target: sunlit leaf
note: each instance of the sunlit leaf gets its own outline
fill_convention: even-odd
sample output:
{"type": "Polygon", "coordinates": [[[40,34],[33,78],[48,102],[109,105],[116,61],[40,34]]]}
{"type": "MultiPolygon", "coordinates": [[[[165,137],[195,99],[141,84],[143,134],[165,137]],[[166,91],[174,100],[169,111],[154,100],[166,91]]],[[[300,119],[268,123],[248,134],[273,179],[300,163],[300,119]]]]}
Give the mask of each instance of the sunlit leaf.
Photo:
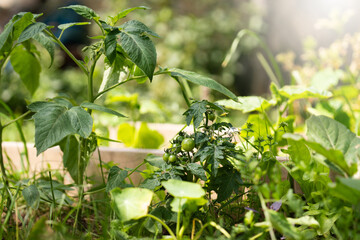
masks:
{"type": "Polygon", "coordinates": [[[255,111],[262,112],[272,105],[273,105],[273,103],[268,101],[265,99],[261,97],[255,96],[249,96],[245,97],[238,97],[238,102],[233,101],[228,99],[217,101],[217,103],[227,108],[242,111],[243,113],[247,113],[255,111]]]}
{"type": "Polygon", "coordinates": [[[121,222],[125,222],[133,219],[137,219],[145,216],[148,212],[148,208],[151,202],[153,196],[153,192],[147,189],[139,188],[126,188],[122,190],[116,188],[111,191],[112,204],[116,214],[117,214],[121,222]]]}
{"type": "Polygon", "coordinates": [[[95,13],[96,12],[92,9],[88,7],[81,5],[72,5],[63,7],[59,8],[61,9],[71,9],[73,10],[78,14],[83,17],[87,19],[95,19],[99,18],[99,15],[95,13]]]}
{"type": "Polygon", "coordinates": [[[195,183],[183,181],[172,179],[171,179],[167,181],[164,181],[161,183],[168,192],[170,194],[175,197],[180,198],[187,198],[191,199],[202,198],[205,194],[205,192],[201,185],[195,183]]]}

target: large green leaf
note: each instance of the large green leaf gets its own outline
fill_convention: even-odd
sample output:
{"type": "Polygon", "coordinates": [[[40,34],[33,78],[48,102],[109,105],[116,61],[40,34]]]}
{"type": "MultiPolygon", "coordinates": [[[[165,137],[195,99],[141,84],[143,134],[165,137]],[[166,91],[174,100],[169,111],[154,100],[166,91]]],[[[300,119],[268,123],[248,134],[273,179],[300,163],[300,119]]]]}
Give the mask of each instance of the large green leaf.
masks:
{"type": "MultiPolygon", "coordinates": [[[[63,153],[63,164],[69,173],[71,177],[74,181],[75,183],[79,184],[79,179],[83,178],[79,177],[79,169],[78,166],[80,154],[80,146],[79,142],[75,136],[73,135],[69,135],[71,136],[67,136],[60,144],[60,147],[63,153]]],[[[84,169],[83,164],[81,164],[80,169],[84,169]]]]}
{"type": "Polygon", "coordinates": [[[98,19],[99,17],[99,15],[95,13],[95,11],[88,7],[81,5],[71,5],[69,6],[59,8],[62,9],[71,9],[75,11],[76,13],[85,18],[90,19],[98,19]]]}
{"type": "Polygon", "coordinates": [[[36,186],[35,185],[31,185],[23,189],[22,193],[25,200],[28,205],[34,209],[37,209],[39,205],[40,199],[40,195],[38,190],[36,186]]]}
{"type": "Polygon", "coordinates": [[[168,192],[168,193],[177,198],[182,198],[195,199],[202,198],[205,194],[205,192],[201,185],[195,183],[178,180],[174,179],[171,179],[167,181],[164,181],[161,183],[168,192]]]}
{"type": "Polygon", "coordinates": [[[30,52],[24,48],[22,47],[24,46],[19,45],[13,50],[11,55],[10,58],[11,63],[15,71],[19,74],[22,81],[31,94],[34,94],[39,85],[39,80],[40,76],[41,68],[40,64],[37,58],[30,52]]]}
{"type": "Polygon", "coordinates": [[[41,44],[48,52],[51,58],[51,61],[49,67],[52,65],[54,59],[55,47],[55,43],[47,36],[42,32],[41,32],[36,35],[32,37],[41,44]]]}
{"type": "Polygon", "coordinates": [[[147,122],[142,122],[140,126],[140,127],[136,133],[134,145],[133,147],[138,148],[154,149],[158,149],[163,142],[164,142],[164,138],[160,133],[155,130],[151,130],[146,123],[147,122]]]}
{"type": "Polygon", "coordinates": [[[200,85],[204,86],[217,91],[234,100],[236,100],[236,95],[232,93],[232,92],[222,85],[214,80],[208,77],[198,74],[194,72],[184,70],[176,68],[172,68],[167,70],[171,72],[171,76],[180,77],[181,77],[185,79],[190,82],[200,85]]]}
{"type": "Polygon", "coordinates": [[[78,134],[86,139],[90,135],[92,128],[92,119],[89,113],[88,113],[83,109],[79,106],[69,109],[64,106],[58,105],[54,105],[53,103],[49,103],[50,106],[41,108],[33,117],[35,121],[35,145],[37,149],[37,155],[59,142],[64,138],[69,135],[74,134],[78,134]]]}
{"type": "Polygon", "coordinates": [[[322,90],[328,90],[330,87],[335,86],[337,85],[339,81],[343,74],[343,71],[341,70],[334,70],[330,68],[329,68],[317,72],[313,77],[311,80],[311,86],[317,89],[322,90]]]}
{"type": "Polygon", "coordinates": [[[120,40],[121,46],[127,54],[132,61],[149,77],[150,81],[152,80],[155,67],[156,67],[156,61],[157,55],[155,47],[153,43],[148,36],[138,32],[127,31],[124,28],[120,33],[120,40]]]}
{"type": "Polygon", "coordinates": [[[112,26],[114,26],[120,19],[125,17],[131,12],[135,10],[140,9],[146,10],[149,9],[148,7],[144,6],[138,6],[140,7],[135,7],[126,9],[120,12],[114,17],[109,17],[111,21],[109,24],[112,26]]]}
{"type": "Polygon", "coordinates": [[[47,28],[47,25],[43,23],[39,22],[35,22],[26,27],[24,31],[21,34],[18,40],[19,43],[23,42],[31,38],[32,38],[37,35],[45,29],[47,28]]]}
{"type": "Polygon", "coordinates": [[[117,187],[123,187],[125,184],[125,180],[128,175],[128,172],[125,170],[123,170],[116,166],[113,166],[110,170],[108,176],[108,180],[106,186],[106,191],[109,192],[113,189],[117,187]]]}
{"type": "Polygon", "coordinates": [[[332,119],[325,116],[313,116],[306,121],[307,131],[307,135],[309,140],[320,144],[327,149],[333,149],[340,150],[343,154],[347,164],[351,166],[358,163],[359,156],[360,152],[359,145],[360,147],[360,138],[357,137],[355,133],[351,132],[347,127],[337,121],[332,119]]]}
{"type": "Polygon", "coordinates": [[[121,114],[114,110],[108,108],[101,105],[95,104],[96,103],[87,102],[83,102],[80,106],[86,108],[103,112],[108,113],[114,115],[118,117],[125,117],[125,116],[121,114]]]}
{"type": "Polygon", "coordinates": [[[15,23],[11,22],[9,24],[5,26],[5,28],[1,34],[0,35],[0,53],[2,49],[9,37],[13,29],[14,24],[15,23]]]}
{"type": "Polygon", "coordinates": [[[228,99],[217,101],[217,103],[227,108],[242,111],[243,113],[247,113],[255,111],[262,112],[272,105],[273,105],[273,103],[268,101],[265,99],[261,97],[255,96],[247,96],[245,97],[237,97],[238,101],[236,103],[234,100],[228,99]]]}
{"type": "Polygon", "coordinates": [[[145,216],[148,212],[148,208],[151,202],[153,196],[153,192],[147,189],[139,188],[126,188],[122,190],[115,188],[111,192],[112,205],[116,213],[120,220],[120,221],[125,222],[133,219],[137,219],[145,216]]]}

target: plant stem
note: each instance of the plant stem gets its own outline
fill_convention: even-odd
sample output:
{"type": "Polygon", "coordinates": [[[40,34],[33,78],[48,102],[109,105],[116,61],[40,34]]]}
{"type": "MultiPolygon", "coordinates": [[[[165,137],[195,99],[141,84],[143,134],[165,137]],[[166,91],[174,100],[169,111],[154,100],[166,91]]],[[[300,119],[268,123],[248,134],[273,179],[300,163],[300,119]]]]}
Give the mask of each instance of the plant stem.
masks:
{"type": "Polygon", "coordinates": [[[207,223],[199,230],[199,231],[195,236],[194,240],[195,240],[199,239],[203,231],[206,227],[210,225],[214,227],[220,231],[224,236],[230,239],[231,237],[231,235],[223,228],[214,222],[212,221],[207,223]]]}
{"type": "Polygon", "coordinates": [[[93,102],[94,100],[93,92],[94,94],[93,87],[93,77],[96,64],[101,55],[99,54],[97,54],[94,60],[94,61],[91,66],[90,71],[88,74],[88,100],[89,102],[93,102]]]}
{"type": "Polygon", "coordinates": [[[86,75],[88,75],[88,71],[84,65],[77,59],[76,58],[67,48],[52,32],[46,29],[43,31],[54,40],[66,53],[75,63],[86,75]]]}
{"type": "Polygon", "coordinates": [[[31,113],[31,111],[28,111],[26,112],[20,116],[4,124],[3,127],[4,128],[12,124],[13,123],[18,121],[22,119],[31,113]]]}
{"type": "Polygon", "coordinates": [[[173,238],[175,240],[177,239],[176,235],[173,232],[162,220],[155,216],[150,214],[147,214],[143,217],[149,217],[155,220],[161,224],[163,225],[163,226],[173,238]]]}
{"type": "Polygon", "coordinates": [[[3,127],[0,121],[0,163],[2,176],[5,186],[3,187],[8,188],[9,184],[8,186],[8,181],[6,171],[4,164],[3,154],[2,143],[2,139],[3,127]]]}
{"type": "Polygon", "coordinates": [[[259,200],[260,198],[261,205],[263,209],[266,221],[269,223],[270,227],[269,228],[271,229],[269,229],[271,240],[276,240],[276,238],[271,222],[267,207],[266,206],[264,199],[261,193],[259,192],[258,191],[259,200]]]}

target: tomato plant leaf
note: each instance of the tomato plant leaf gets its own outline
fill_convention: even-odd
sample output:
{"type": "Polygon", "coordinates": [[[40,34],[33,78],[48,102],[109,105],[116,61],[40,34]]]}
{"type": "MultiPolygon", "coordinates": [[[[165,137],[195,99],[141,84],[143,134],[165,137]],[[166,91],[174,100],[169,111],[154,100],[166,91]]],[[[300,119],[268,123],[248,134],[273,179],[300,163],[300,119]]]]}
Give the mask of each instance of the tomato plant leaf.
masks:
{"type": "Polygon", "coordinates": [[[185,111],[183,115],[187,116],[186,117],[186,123],[188,126],[190,125],[192,120],[193,120],[194,127],[197,128],[199,127],[204,117],[204,114],[207,110],[208,101],[204,100],[200,102],[197,101],[192,104],[187,111],[185,111]]]}
{"type": "Polygon", "coordinates": [[[155,47],[153,43],[148,36],[143,34],[139,34],[138,32],[127,31],[124,28],[120,33],[120,40],[121,46],[127,54],[132,62],[134,62],[149,78],[152,82],[153,75],[156,65],[156,60],[157,56],[155,47]]]}
{"type": "Polygon", "coordinates": [[[116,57],[117,53],[116,54],[117,40],[117,35],[119,32],[118,28],[117,30],[113,30],[107,34],[104,41],[105,47],[105,55],[111,64],[113,63],[116,57]]]}
{"type": "Polygon", "coordinates": [[[153,37],[160,37],[160,36],[149,28],[143,23],[139,21],[135,20],[131,20],[127,22],[120,26],[121,29],[122,27],[124,31],[131,33],[140,35],[145,34],[149,35],[153,37]]]}
{"type": "Polygon", "coordinates": [[[88,22],[73,22],[71,23],[67,23],[58,25],[57,27],[62,30],[65,30],[71,27],[76,26],[88,25],[92,23],[88,22]]]}
{"type": "Polygon", "coordinates": [[[75,133],[79,134],[81,137],[86,138],[92,133],[93,119],[89,113],[79,106],[74,106],[76,107],[73,107],[67,111],[67,116],[68,114],[71,124],[71,125],[75,131],[75,133]]]}
{"type": "Polygon", "coordinates": [[[86,108],[103,112],[108,113],[114,115],[118,117],[127,117],[123,115],[122,114],[117,112],[117,111],[110,109],[104,106],[93,103],[87,102],[83,102],[80,106],[84,108],[86,108]]]}
{"type": "Polygon", "coordinates": [[[47,28],[47,25],[43,23],[39,22],[35,22],[26,27],[22,33],[20,35],[18,41],[18,43],[21,43],[31,38],[32,38],[41,32],[46,28],[47,28]]]}
{"type": "Polygon", "coordinates": [[[81,5],[72,5],[63,7],[59,8],[61,9],[70,9],[74,10],[77,14],[87,19],[99,19],[99,15],[92,9],[88,7],[81,5]]]}
{"type": "Polygon", "coordinates": [[[126,188],[122,190],[115,188],[110,192],[111,194],[112,204],[115,211],[121,222],[125,222],[133,219],[137,219],[145,216],[148,212],[148,208],[151,202],[153,196],[153,192],[147,189],[141,188],[126,188]]]}
{"type": "Polygon", "coordinates": [[[237,193],[239,192],[239,188],[242,183],[241,175],[238,171],[230,169],[227,167],[223,167],[218,169],[218,173],[213,181],[214,186],[212,186],[217,194],[217,201],[220,202],[224,201],[230,197],[233,192],[237,193]]]}
{"type": "Polygon", "coordinates": [[[38,42],[46,49],[50,56],[51,60],[49,67],[52,66],[53,61],[54,59],[55,47],[55,43],[47,36],[42,32],[41,32],[36,35],[32,37],[38,42]]]}
{"type": "Polygon", "coordinates": [[[75,133],[75,131],[67,114],[67,108],[60,106],[54,105],[40,109],[33,117],[35,122],[35,145],[37,149],[37,156],[44,151],[60,141],[68,135],[75,133]]]}
{"type": "Polygon", "coordinates": [[[128,172],[125,170],[123,170],[116,166],[112,166],[114,167],[111,167],[108,175],[108,180],[106,186],[106,192],[110,192],[113,189],[117,187],[122,188],[125,186],[126,186],[125,180],[128,175],[128,172]]]}
{"type": "Polygon", "coordinates": [[[15,48],[10,56],[10,60],[12,65],[14,69],[19,75],[22,81],[31,94],[33,95],[39,85],[39,80],[40,76],[41,68],[40,64],[37,58],[30,52],[24,48],[22,48],[24,47],[20,45],[16,47],[15,48]]]}
{"type": "Polygon", "coordinates": [[[214,80],[208,77],[198,74],[194,72],[184,70],[176,68],[171,68],[167,70],[171,72],[171,76],[180,77],[181,77],[185,79],[190,82],[200,85],[204,86],[217,91],[234,100],[235,101],[237,101],[236,96],[236,95],[232,93],[232,92],[222,85],[214,80]]]}
{"type": "Polygon", "coordinates": [[[22,193],[24,198],[26,202],[31,208],[36,209],[38,208],[40,200],[40,194],[37,187],[34,185],[30,185],[22,190],[22,193]]]}
{"type": "MultiPolygon", "coordinates": [[[[69,173],[72,179],[73,179],[75,183],[79,184],[79,175],[78,166],[80,146],[79,142],[75,136],[73,135],[69,135],[71,136],[68,136],[59,144],[60,148],[63,153],[63,164],[69,173]]],[[[81,164],[80,169],[80,173],[82,176],[82,169],[84,169],[84,164],[81,164]]],[[[82,179],[81,176],[80,179],[82,179]]]]}
{"type": "Polygon", "coordinates": [[[186,166],[187,169],[194,175],[200,178],[201,180],[206,181],[207,179],[205,170],[202,167],[202,166],[196,163],[188,163],[186,166]]]}
{"type": "Polygon", "coordinates": [[[145,6],[138,6],[140,7],[135,7],[126,9],[120,12],[114,17],[109,17],[111,21],[110,24],[112,26],[114,26],[120,19],[125,17],[131,12],[138,9],[140,9],[146,10],[151,9],[145,6]]]}
{"type": "Polygon", "coordinates": [[[105,68],[101,85],[99,89],[99,92],[101,92],[106,89],[107,89],[112,86],[126,79],[127,74],[126,70],[126,66],[124,65],[125,59],[121,54],[116,54],[114,61],[111,64],[109,59],[109,61],[105,61],[105,68]]]}

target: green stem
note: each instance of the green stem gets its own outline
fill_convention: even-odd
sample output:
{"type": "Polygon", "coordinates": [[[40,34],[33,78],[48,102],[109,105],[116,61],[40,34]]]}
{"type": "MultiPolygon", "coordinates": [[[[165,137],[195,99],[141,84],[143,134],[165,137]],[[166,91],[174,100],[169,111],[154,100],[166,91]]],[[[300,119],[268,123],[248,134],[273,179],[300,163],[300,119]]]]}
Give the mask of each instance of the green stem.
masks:
{"type": "Polygon", "coordinates": [[[76,58],[67,48],[52,32],[46,29],[43,31],[54,40],[66,53],[75,63],[86,75],[88,75],[88,71],[84,65],[77,59],[76,58]]]}
{"type": "Polygon", "coordinates": [[[229,239],[231,238],[231,235],[223,228],[214,222],[212,221],[207,223],[199,230],[199,231],[195,236],[194,240],[195,240],[199,239],[201,235],[205,228],[209,226],[209,225],[214,227],[220,231],[223,235],[229,239]]]}
{"type": "Polygon", "coordinates": [[[12,124],[13,123],[18,121],[22,119],[31,113],[31,111],[28,111],[26,112],[20,116],[4,124],[3,127],[4,128],[12,124]]]}
{"type": "Polygon", "coordinates": [[[168,232],[173,238],[173,240],[176,240],[177,239],[176,236],[170,228],[160,219],[153,215],[149,214],[148,214],[143,217],[149,217],[160,223],[168,232]]]}
{"type": "Polygon", "coordinates": [[[175,76],[170,76],[173,78],[179,83],[181,90],[183,96],[185,100],[188,107],[192,106],[191,105],[189,98],[185,89],[182,82],[181,82],[179,78],[175,76]]]}
{"type": "Polygon", "coordinates": [[[261,193],[259,192],[258,191],[259,200],[260,198],[261,205],[263,209],[266,221],[268,222],[270,226],[269,229],[271,240],[276,240],[276,238],[273,228],[270,218],[270,216],[263,197],[261,193]]]}
{"type": "Polygon", "coordinates": [[[17,196],[20,190],[20,184],[17,188],[17,190],[15,194],[15,196],[11,197],[11,203],[10,207],[9,207],[4,221],[1,226],[0,233],[0,239],[4,239],[2,237],[3,231],[6,225],[9,220],[13,209],[16,201],[17,196]]]}
{"type": "Polygon", "coordinates": [[[6,170],[4,164],[3,152],[2,145],[2,139],[3,127],[0,121],[0,163],[2,176],[5,186],[3,187],[8,188],[9,186],[9,185],[7,177],[6,170]]]}
{"type": "Polygon", "coordinates": [[[94,101],[93,90],[93,77],[96,64],[99,59],[101,55],[102,54],[98,54],[95,58],[94,61],[91,66],[90,71],[88,74],[88,100],[89,102],[93,102],[94,101]]]}

